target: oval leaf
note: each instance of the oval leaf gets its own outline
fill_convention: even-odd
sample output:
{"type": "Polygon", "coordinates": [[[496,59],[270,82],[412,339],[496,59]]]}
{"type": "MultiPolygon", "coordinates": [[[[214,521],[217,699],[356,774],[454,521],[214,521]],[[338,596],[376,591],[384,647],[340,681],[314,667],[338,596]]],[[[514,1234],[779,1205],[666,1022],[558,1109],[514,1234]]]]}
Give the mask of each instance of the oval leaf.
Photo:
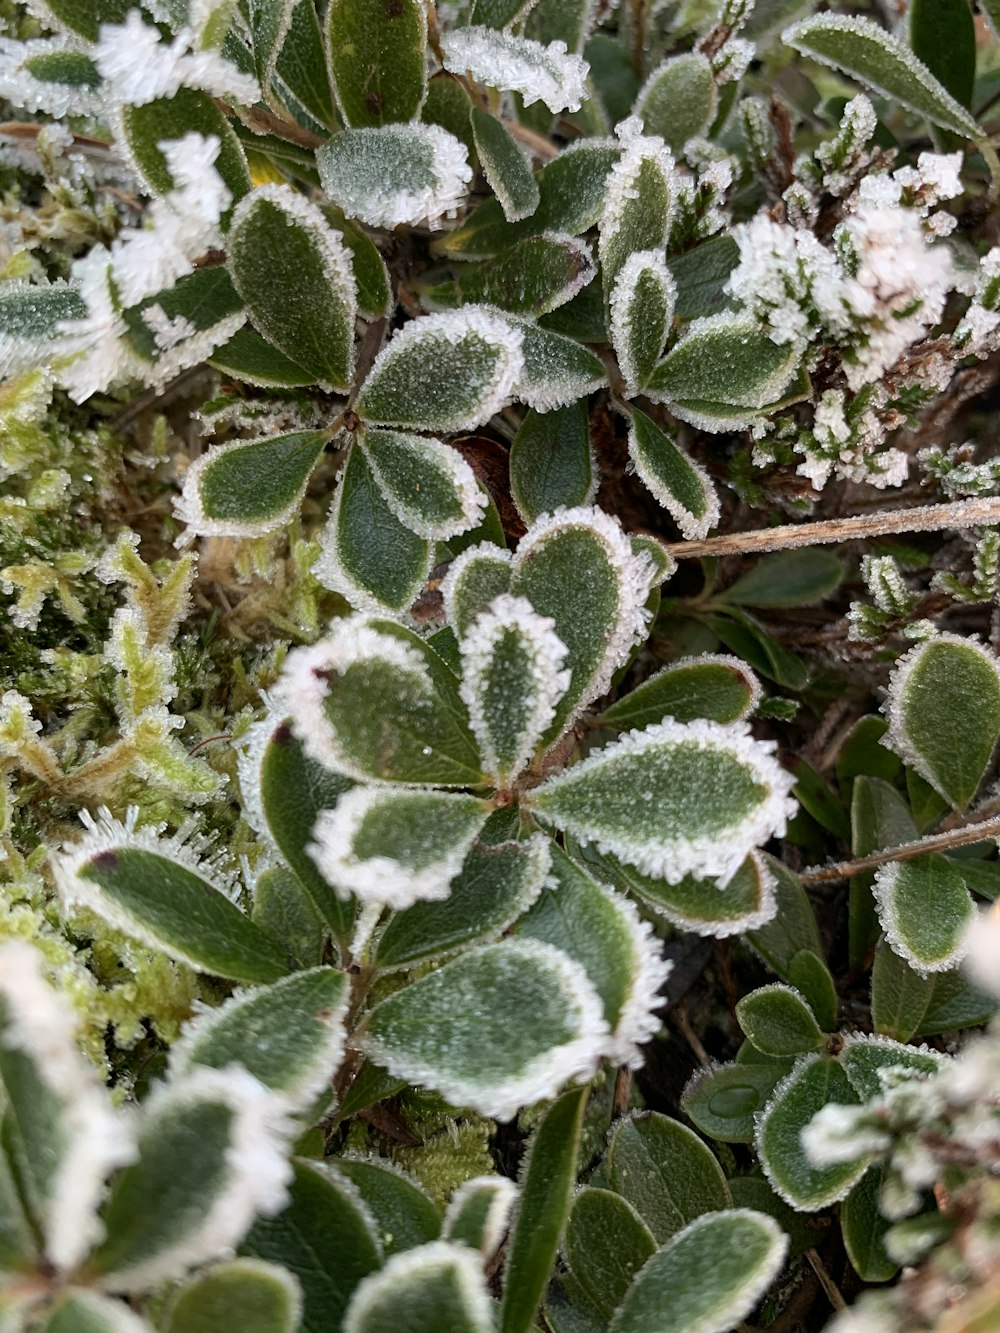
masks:
{"type": "Polygon", "coordinates": [[[674,171],[673,159],[660,138],[641,136],[639,122],[633,118],[619,126],[624,150],[607,179],[599,222],[599,254],[606,298],[610,298],[618,276],[629,256],[637,252],[662,252],[666,245],[675,204],[674,171]]]}
{"type": "Polygon", "coordinates": [[[415,1248],[390,1258],[383,1269],[362,1282],[355,1293],[343,1324],[344,1333],[383,1333],[388,1328],[400,1325],[400,1310],[404,1311],[406,1333],[439,1333],[443,1328],[452,1333],[493,1333],[493,1304],[486,1287],[479,1261],[467,1248],[442,1241],[415,1248]]]}
{"type": "Polygon", "coordinates": [[[472,176],[465,144],[439,125],[412,123],[344,130],[316,151],[316,161],[324,193],[347,215],[375,227],[393,228],[402,224],[438,227],[445,216],[455,213],[462,203],[472,176]]]}
{"type": "Polygon", "coordinates": [[[483,519],[486,501],[471,468],[458,452],[436,439],[393,431],[367,430],[360,435],[359,443],[386,501],[398,519],[413,532],[424,538],[443,541],[476,527],[483,519]]]}
{"type": "Polygon", "coordinates": [[[430,1196],[418,1182],[389,1160],[348,1156],[337,1157],[335,1164],[336,1173],[354,1183],[374,1220],[381,1238],[386,1257],[437,1240],[441,1230],[442,1220],[437,1207],[430,1196]]]}
{"type": "Polygon", "coordinates": [[[620,728],[641,727],[671,717],[678,722],[688,722],[701,718],[725,724],[743,720],[753,712],[762,695],[760,684],[747,666],[737,658],[725,655],[707,654],[701,656],[682,659],[663,668],[608,708],[603,715],[604,721],[620,728]]]}
{"type": "Polygon", "coordinates": [[[483,1259],[487,1260],[495,1254],[506,1232],[510,1216],[517,1194],[515,1183],[504,1176],[484,1176],[465,1181],[452,1195],[445,1214],[443,1233],[446,1239],[478,1249],[483,1259]]]}
{"type": "Polygon", "coordinates": [[[587,1298],[605,1318],[610,1318],[622,1300],[636,1273],[657,1249],[656,1242],[650,1230],[629,1202],[611,1190],[584,1187],[575,1196],[567,1227],[564,1248],[569,1269],[587,1298]]]}
{"type": "Polygon", "coordinates": [[[610,337],[625,385],[626,396],[635,396],[649,377],[662,352],[672,321],[676,298],[676,285],[660,251],[651,250],[631,253],[618,272],[610,296],[610,337]]]}
{"type": "Polygon", "coordinates": [[[696,1071],[682,1093],[681,1106],[685,1113],[702,1132],[723,1142],[736,1143],[751,1143],[754,1137],[756,1117],[762,1112],[777,1084],[788,1073],[788,1063],[777,1061],[765,1064],[756,1064],[737,1062],[719,1066],[707,1066],[696,1071]]]}
{"type": "Polygon", "coordinates": [[[719,500],[715,489],[706,471],[681,450],[671,438],[645,414],[636,408],[629,412],[629,455],[639,476],[659,503],[667,510],[678,525],[684,538],[690,540],[704,537],[719,521],[719,500]]]}
{"type": "Polygon", "coordinates": [[[295,1333],[299,1326],[302,1303],[300,1284],[291,1274],[279,1266],[251,1259],[236,1259],[215,1266],[203,1272],[172,1295],[163,1324],[163,1333],[216,1333],[232,1321],[244,1333],[295,1333]]]}
{"type": "Polygon", "coordinates": [[[509,456],[511,494],[523,519],[531,524],[542,514],[560,508],[586,505],[593,497],[595,477],[589,430],[589,414],[585,398],[544,415],[530,409],[516,434],[509,456]]]}
{"type": "Polygon", "coordinates": [[[325,19],[330,72],[343,118],[349,126],[374,126],[411,120],[418,114],[426,93],[426,13],[420,0],[332,0],[325,19]]]}
{"type": "Polygon", "coordinates": [[[932,855],[883,865],[876,871],[874,891],[879,920],[889,946],[922,975],[949,970],[959,962],[968,947],[967,933],[975,913],[973,902],[961,876],[953,864],[942,855],[932,855]]]}
{"type": "Polygon", "coordinates": [[[766,1055],[780,1057],[793,1057],[802,1053],[819,1049],[824,1044],[825,1038],[805,998],[792,987],[775,984],[759,988],[737,1002],[735,1014],[747,1038],[756,1049],[766,1055]]]}
{"type": "Polygon", "coordinates": [[[497,117],[477,108],[471,108],[471,124],[478,156],[485,176],[501,206],[508,222],[516,222],[528,217],[535,212],[540,200],[540,189],[525,153],[497,117]]]}
{"type": "Polygon", "coordinates": [[[177,515],[195,535],[257,536],[283,526],[296,515],[312,472],[325,447],[329,435],[322,431],[306,431],[248,441],[239,441],[214,448],[197,460],[186,472],[182,495],[176,505],[177,515]]]}
{"type": "Polygon", "coordinates": [[[479,615],[487,610],[496,598],[509,591],[512,572],[512,559],[508,551],[489,544],[482,544],[469,548],[453,561],[441,586],[447,620],[459,640],[463,639],[479,615]]]}
{"type": "Polygon", "coordinates": [[[579,56],[568,53],[563,43],[555,42],[546,46],[537,41],[500,32],[484,25],[452,28],[441,40],[444,68],[459,75],[469,75],[478,82],[501,91],[520,93],[526,106],[542,100],[553,114],[566,110],[578,111],[586,93],[587,62],[579,56]]]}
{"type": "Polygon", "coordinates": [[[633,113],[642,121],[647,134],[660,136],[674,153],[680,153],[689,139],[707,134],[715,118],[718,101],[717,83],[710,60],[700,50],[675,56],[665,61],[652,72],[641,89],[633,113]]]}

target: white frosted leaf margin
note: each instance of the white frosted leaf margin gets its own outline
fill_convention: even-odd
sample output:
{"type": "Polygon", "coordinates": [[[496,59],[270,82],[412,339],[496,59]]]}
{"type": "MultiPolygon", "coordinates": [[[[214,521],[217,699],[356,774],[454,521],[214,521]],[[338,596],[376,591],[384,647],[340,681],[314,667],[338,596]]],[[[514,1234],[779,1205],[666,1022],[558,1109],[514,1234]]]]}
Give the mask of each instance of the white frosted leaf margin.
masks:
{"type": "Polygon", "coordinates": [[[501,91],[520,93],[526,106],[541,100],[553,114],[568,110],[577,111],[587,96],[586,81],[590,67],[582,57],[569,53],[564,42],[555,41],[546,45],[530,39],[517,37],[483,26],[469,26],[455,29],[444,35],[441,42],[445,69],[458,75],[469,74],[478,82],[501,91]]]}

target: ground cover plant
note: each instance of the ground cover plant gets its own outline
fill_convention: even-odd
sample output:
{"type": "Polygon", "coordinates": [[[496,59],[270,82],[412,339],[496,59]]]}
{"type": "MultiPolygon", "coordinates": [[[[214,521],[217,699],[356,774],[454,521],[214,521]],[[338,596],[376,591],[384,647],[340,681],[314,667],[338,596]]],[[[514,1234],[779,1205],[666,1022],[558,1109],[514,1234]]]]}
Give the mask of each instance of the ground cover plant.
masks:
{"type": "Polygon", "coordinates": [[[1000,1325],[1000,940],[996,747],[1000,737],[999,132],[1000,6],[993,0],[619,0],[0,0],[0,471],[0,576],[7,609],[0,663],[0,1327],[4,1333],[383,1333],[724,1333],[729,1330],[982,1333],[1000,1325]]]}

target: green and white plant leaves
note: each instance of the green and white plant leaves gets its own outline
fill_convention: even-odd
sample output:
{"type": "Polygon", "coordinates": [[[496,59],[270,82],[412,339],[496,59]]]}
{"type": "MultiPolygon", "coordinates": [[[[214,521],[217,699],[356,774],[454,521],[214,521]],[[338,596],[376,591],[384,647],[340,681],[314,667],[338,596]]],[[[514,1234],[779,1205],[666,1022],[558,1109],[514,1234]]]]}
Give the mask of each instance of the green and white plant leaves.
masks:
{"type": "Polygon", "coordinates": [[[736,1005],[736,1015],[742,1029],[753,1046],[764,1055],[775,1057],[794,1057],[802,1053],[820,1049],[825,1041],[824,1035],[804,997],[792,987],[775,984],[757,989],[741,999],[736,1005]]]}
{"type": "Polygon", "coordinates": [[[664,62],[651,73],[639,93],[634,114],[642,121],[647,134],[660,136],[674,153],[680,154],[688,140],[706,133],[714,120],[718,103],[717,83],[709,58],[699,51],[677,55],[664,62]]]}
{"type": "Polygon", "coordinates": [[[750,715],[760,700],[762,692],[756,677],[739,658],[720,654],[705,654],[700,656],[681,659],[665,667],[611,705],[603,714],[604,720],[620,728],[641,727],[671,717],[681,724],[701,718],[725,724],[739,722],[750,715]]]}
{"type": "Polygon", "coordinates": [[[469,73],[477,81],[489,87],[521,94],[527,106],[541,99],[554,114],[564,110],[578,110],[585,94],[584,82],[589,67],[581,57],[567,53],[565,44],[557,41],[545,46],[538,42],[478,25],[453,29],[442,39],[443,67],[457,74],[469,73]]]}
{"type": "Polygon", "coordinates": [[[611,1190],[585,1186],[575,1195],[566,1230],[565,1249],[568,1266],[587,1297],[606,1319],[610,1319],[622,1301],[635,1275],[656,1250],[656,1240],[636,1210],[625,1198],[611,1190]]]}
{"type": "Polygon", "coordinates": [[[664,506],[678,525],[684,537],[689,540],[704,537],[719,520],[719,500],[715,489],[706,471],[679,448],[669,435],[648,416],[636,407],[629,411],[629,455],[638,475],[660,504],[664,506]]]}
{"type": "Polygon", "coordinates": [[[471,111],[471,124],[481,165],[508,222],[514,223],[530,216],[538,206],[540,199],[540,189],[524,153],[515,140],[496,118],[474,107],[471,111]]]}
{"type": "Polygon", "coordinates": [[[379,1333],[392,1324],[399,1324],[402,1311],[408,1333],[435,1333],[444,1328],[455,1333],[490,1333],[493,1328],[493,1307],[478,1260],[466,1247],[441,1241],[409,1250],[388,1259],[383,1269],[364,1280],[356,1291],[343,1323],[344,1333],[379,1333]]]}
{"type": "Polygon", "coordinates": [[[595,479],[586,400],[579,399],[571,404],[543,414],[532,409],[528,411],[511,446],[509,464],[511,493],[520,514],[530,524],[544,513],[588,504],[593,498],[595,479]]]}
{"type": "Polygon", "coordinates": [[[676,285],[660,251],[648,250],[631,253],[617,274],[610,296],[610,335],[628,396],[635,396],[646,382],[661,354],[672,322],[676,298],[676,285]]]}
{"type": "Polygon", "coordinates": [[[325,447],[328,435],[321,431],[305,431],[244,442],[240,441],[218,447],[203,455],[188,469],[182,494],[177,504],[177,512],[192,534],[256,536],[284,525],[298,508],[314,467],[325,447]]]}
{"type": "Polygon", "coordinates": [[[237,1321],[243,1333],[294,1333],[298,1327],[302,1308],[301,1292],[298,1281],[282,1267],[243,1257],[211,1266],[171,1295],[163,1327],[165,1333],[213,1333],[230,1320],[237,1321]]]}
{"type": "Polygon", "coordinates": [[[401,523],[424,539],[446,540],[479,525],[485,512],[485,500],[471,468],[457,451],[432,438],[394,431],[371,429],[360,434],[358,445],[364,452],[373,475],[387,503],[401,523]]]}
{"type": "Polygon", "coordinates": [[[967,950],[967,933],[975,914],[972,898],[958,870],[943,855],[932,855],[886,864],[876,872],[874,892],[880,922],[888,944],[920,974],[945,971],[955,966],[967,950]]]}
{"type": "Polygon", "coordinates": [[[641,136],[639,121],[632,119],[618,127],[624,151],[611,168],[598,224],[599,236],[599,253],[606,298],[610,299],[620,272],[631,255],[640,252],[664,252],[676,201],[673,159],[660,138],[641,136]]]}

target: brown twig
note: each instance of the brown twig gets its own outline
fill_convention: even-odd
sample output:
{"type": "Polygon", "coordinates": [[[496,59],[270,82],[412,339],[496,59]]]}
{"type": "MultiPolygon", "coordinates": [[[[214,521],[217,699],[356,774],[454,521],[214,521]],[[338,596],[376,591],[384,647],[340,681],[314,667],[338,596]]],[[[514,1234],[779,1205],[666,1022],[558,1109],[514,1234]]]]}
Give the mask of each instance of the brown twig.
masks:
{"type": "Polygon", "coordinates": [[[1000,839],[1000,815],[988,819],[876,852],[864,857],[827,866],[810,867],[799,873],[803,883],[817,883],[848,879],[877,869],[885,863],[907,860],[972,844],[992,838],[1000,839]]]}
{"type": "Polygon", "coordinates": [[[805,1252],[806,1257],[834,1309],[839,1311],[847,1308],[847,1304],[839,1289],[827,1271],[817,1251],[813,1248],[809,1248],[805,1252]]]}

